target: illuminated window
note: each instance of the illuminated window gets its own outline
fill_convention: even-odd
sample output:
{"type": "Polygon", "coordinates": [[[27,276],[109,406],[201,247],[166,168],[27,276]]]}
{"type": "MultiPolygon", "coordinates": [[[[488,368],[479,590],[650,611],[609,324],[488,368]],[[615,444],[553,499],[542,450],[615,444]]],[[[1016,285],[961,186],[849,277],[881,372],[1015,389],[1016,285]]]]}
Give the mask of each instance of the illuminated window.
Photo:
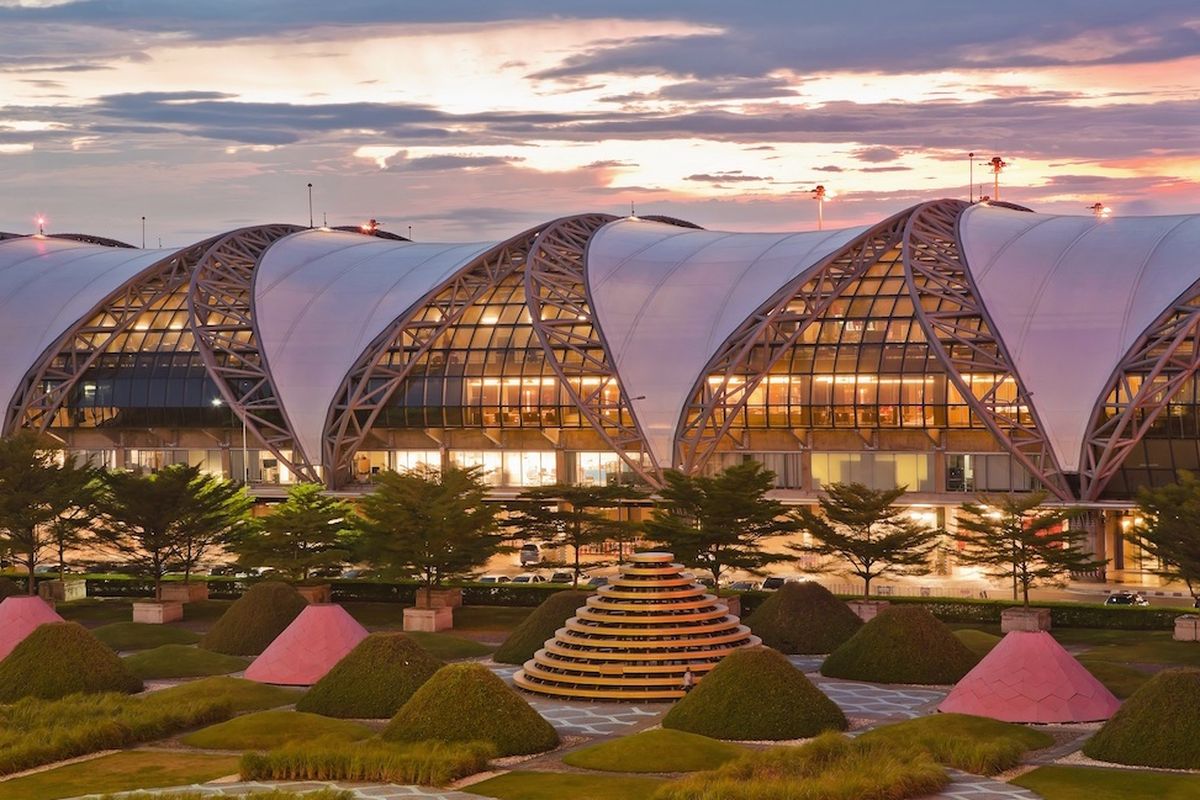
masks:
{"type": "Polygon", "coordinates": [[[489,485],[523,487],[549,485],[557,482],[557,461],[555,451],[492,451],[450,450],[449,454],[450,462],[460,467],[482,467],[484,481],[489,485]]]}
{"type": "Polygon", "coordinates": [[[877,490],[885,490],[905,485],[910,492],[933,492],[933,457],[927,454],[915,453],[843,452],[813,452],[812,457],[812,469],[814,481],[818,486],[833,483],[860,483],[877,490]]]}
{"type": "Polygon", "coordinates": [[[1031,491],[1038,487],[1030,473],[1010,455],[1005,453],[983,454],[948,454],[946,458],[946,489],[951,492],[1022,491],[1031,491]]]}

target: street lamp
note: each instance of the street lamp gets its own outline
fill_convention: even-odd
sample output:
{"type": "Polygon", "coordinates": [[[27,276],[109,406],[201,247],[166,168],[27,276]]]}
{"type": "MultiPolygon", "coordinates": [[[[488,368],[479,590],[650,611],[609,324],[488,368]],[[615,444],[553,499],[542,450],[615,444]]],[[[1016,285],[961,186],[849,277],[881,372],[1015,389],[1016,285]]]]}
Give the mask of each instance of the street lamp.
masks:
{"type": "Polygon", "coordinates": [[[312,193],[313,185],[310,181],[307,186],[309,213],[309,229],[314,228],[313,203],[312,193]]]}
{"type": "Polygon", "coordinates": [[[146,249],[146,216],[142,214],[141,219],[141,243],[142,249],[146,249]]]}
{"type": "MultiPolygon", "coordinates": [[[[249,480],[248,450],[247,433],[247,426],[244,414],[240,415],[242,424],[242,445],[243,467],[243,484],[248,486],[249,480]]],[[[225,404],[220,397],[211,399],[211,404],[215,407],[219,407],[225,404]]]]}
{"type": "Polygon", "coordinates": [[[44,226],[46,221],[44,217],[39,216],[36,220],[38,227],[38,236],[44,236],[44,226]]]}
{"type": "Polygon", "coordinates": [[[1112,210],[1101,202],[1097,202],[1085,208],[1090,211],[1091,211],[1098,221],[1111,215],[1112,210]]]}
{"type": "Polygon", "coordinates": [[[985,163],[990,166],[993,173],[994,183],[994,191],[991,199],[994,201],[1000,201],[999,182],[1000,174],[1003,170],[1011,165],[998,156],[995,156],[985,163]]]}
{"type": "Polygon", "coordinates": [[[832,192],[827,190],[824,185],[817,185],[811,194],[812,198],[817,201],[817,212],[818,230],[823,230],[823,205],[827,200],[832,199],[837,196],[832,192]]]}

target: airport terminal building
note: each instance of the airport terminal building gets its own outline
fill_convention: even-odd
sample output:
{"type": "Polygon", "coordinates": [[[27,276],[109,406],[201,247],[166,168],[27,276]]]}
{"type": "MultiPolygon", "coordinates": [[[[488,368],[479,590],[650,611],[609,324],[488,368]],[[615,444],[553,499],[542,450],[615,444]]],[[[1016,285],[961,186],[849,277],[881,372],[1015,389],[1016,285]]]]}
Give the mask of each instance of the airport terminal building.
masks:
{"type": "Polygon", "coordinates": [[[248,483],[267,496],[300,479],[351,492],[382,470],[443,463],[484,466],[499,498],[540,483],[637,481],[654,487],[668,467],[696,472],[755,458],[777,473],[781,500],[810,503],[825,482],[853,480],[884,488],[906,483],[917,511],[944,519],[959,503],[979,493],[1046,489],[1056,502],[1087,505],[1095,550],[1119,570],[1136,568],[1120,533],[1138,486],[1170,483],[1181,469],[1200,470],[1200,423],[1196,379],[1200,352],[1200,216],[1105,218],[1041,215],[1015,206],[940,200],[915,206],[869,227],[784,234],[712,232],[677,219],[584,214],[553,220],[498,242],[426,243],[349,231],[266,224],[229,232],[179,250],[143,250],[90,236],[0,236],[0,392],[8,401],[4,430],[43,429],[99,465],[141,470],[185,461],[248,483]]]}

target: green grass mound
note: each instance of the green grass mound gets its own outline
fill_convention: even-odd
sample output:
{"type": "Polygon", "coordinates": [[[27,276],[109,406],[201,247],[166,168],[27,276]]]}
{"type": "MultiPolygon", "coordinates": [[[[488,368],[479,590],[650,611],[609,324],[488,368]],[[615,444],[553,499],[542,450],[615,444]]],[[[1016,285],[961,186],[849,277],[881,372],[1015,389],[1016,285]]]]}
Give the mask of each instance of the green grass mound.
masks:
{"type": "Polygon", "coordinates": [[[443,664],[424,650],[409,637],[400,633],[375,633],[363,640],[302,697],[297,704],[297,710],[332,717],[366,719],[391,718],[443,664]]]}
{"type": "Polygon", "coordinates": [[[995,775],[1017,766],[1025,752],[1048,747],[1054,743],[1054,738],[1043,732],[1020,725],[974,716],[958,714],[938,714],[876,728],[863,734],[863,740],[884,740],[900,744],[916,745],[928,751],[939,763],[974,774],[995,775]]]}
{"type": "Polygon", "coordinates": [[[574,615],[577,609],[583,606],[590,592],[582,591],[561,591],[551,595],[517,626],[493,655],[494,660],[501,663],[521,665],[533,658],[535,653],[574,615]]]}
{"type": "Polygon", "coordinates": [[[319,739],[330,742],[346,742],[362,740],[371,736],[373,732],[362,724],[294,711],[271,710],[247,714],[211,726],[184,736],[180,741],[191,747],[214,750],[267,750],[295,742],[305,742],[319,739]]]}
{"type": "Polygon", "coordinates": [[[1001,641],[1002,637],[984,631],[973,629],[961,629],[953,631],[954,636],[968,648],[977,658],[981,659],[989,653],[1001,641]]]}
{"type": "Polygon", "coordinates": [[[819,584],[807,582],[786,584],[767,599],[751,614],[742,621],[762,640],[763,644],[786,654],[819,654],[830,653],[850,638],[863,625],[860,619],[845,603],[819,584]]]}
{"type": "Polygon", "coordinates": [[[21,588],[16,581],[4,576],[0,576],[0,600],[12,596],[22,594],[21,588]]]}
{"type": "Polygon", "coordinates": [[[1123,703],[1122,707],[1083,747],[1084,754],[1098,760],[1129,765],[1181,769],[1200,769],[1200,670],[1186,669],[1172,669],[1158,673],[1123,703]]]}
{"type": "Polygon", "coordinates": [[[494,647],[469,639],[443,633],[439,633],[413,631],[405,633],[431,655],[444,661],[453,661],[480,657],[485,656],[493,652],[494,647]]]}
{"type": "Polygon", "coordinates": [[[226,610],[201,641],[201,646],[209,650],[230,655],[258,655],[301,613],[307,604],[294,588],[282,582],[263,582],[253,586],[226,610]]]}
{"type": "Polygon", "coordinates": [[[244,670],[250,663],[249,659],[222,654],[183,644],[167,644],[150,650],[140,651],[123,659],[128,670],[134,675],[143,679],[167,679],[221,675],[244,670]]]}
{"type": "Polygon", "coordinates": [[[1137,770],[1050,765],[1040,767],[1014,779],[1011,783],[1031,790],[1047,800],[1098,800],[1102,798],[1119,798],[1123,800],[1192,800],[1200,796],[1200,775],[1188,774],[1155,773],[1137,770]]]}
{"type": "Polygon", "coordinates": [[[232,713],[239,713],[269,709],[292,704],[302,695],[303,690],[268,685],[234,677],[222,676],[191,681],[146,695],[162,702],[184,705],[203,700],[216,700],[228,706],[232,713]]]}
{"type": "Polygon", "coordinates": [[[102,642],[117,651],[130,651],[151,649],[165,645],[180,645],[195,644],[200,640],[200,636],[191,631],[169,625],[130,622],[126,621],[104,625],[92,630],[93,634],[102,642]]]}
{"type": "Polygon", "coordinates": [[[821,674],[830,677],[893,684],[944,685],[957,683],[979,660],[947,627],[922,606],[904,605],[889,607],[866,624],[849,640],[826,658],[821,668],[821,674]]]}
{"type": "Polygon", "coordinates": [[[628,736],[610,740],[575,751],[563,757],[563,762],[571,766],[594,770],[630,773],[660,773],[691,772],[714,769],[748,752],[743,748],[710,738],[681,731],[659,728],[628,736]]]}
{"type": "Polygon", "coordinates": [[[141,679],[131,674],[119,657],[81,625],[65,622],[41,624],[0,663],[0,703],[11,702],[27,697],[54,699],[77,693],[119,692],[132,693],[141,691],[143,687],[141,679]]]}
{"type": "Polygon", "coordinates": [[[725,740],[786,740],[810,737],[825,731],[846,729],[847,721],[842,711],[783,656],[772,649],[760,646],[738,650],[726,657],[683,698],[672,707],[663,720],[663,727],[725,740]]]}
{"type": "Polygon", "coordinates": [[[664,785],[654,796],[654,800],[765,800],[772,797],[793,800],[901,800],[935,794],[950,781],[946,772],[927,752],[917,748],[878,740],[850,739],[835,733],[827,733],[800,747],[779,747],[751,753],[710,772],[704,772],[664,785]]]}
{"type": "Polygon", "coordinates": [[[497,754],[503,756],[530,754],[553,749],[560,741],[553,727],[510,687],[483,665],[475,663],[446,665],[430,678],[394,716],[382,735],[385,740],[411,742],[432,740],[452,743],[482,741],[493,745],[497,754]]]}

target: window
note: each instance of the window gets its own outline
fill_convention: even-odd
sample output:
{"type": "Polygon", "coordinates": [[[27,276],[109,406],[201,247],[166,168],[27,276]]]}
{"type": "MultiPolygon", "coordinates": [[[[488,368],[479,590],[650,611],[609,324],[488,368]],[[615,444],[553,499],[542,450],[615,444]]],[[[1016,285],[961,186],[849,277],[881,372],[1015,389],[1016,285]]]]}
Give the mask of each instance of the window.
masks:
{"type": "Polygon", "coordinates": [[[573,465],[574,469],[573,482],[583,486],[630,485],[641,481],[627,463],[614,452],[574,452],[573,465]]]}
{"type": "Polygon", "coordinates": [[[819,486],[837,482],[844,483],[857,482],[877,490],[891,489],[900,486],[906,486],[909,492],[929,492],[934,490],[932,455],[919,453],[882,453],[878,452],[832,453],[813,452],[812,458],[813,481],[819,486]]]}
{"type": "Polygon", "coordinates": [[[449,455],[451,463],[463,468],[477,466],[482,468],[484,481],[491,486],[530,487],[554,484],[557,480],[557,454],[553,451],[484,451],[450,450],[449,455]]]}
{"type": "Polygon", "coordinates": [[[801,454],[797,452],[717,452],[711,456],[705,466],[705,474],[713,475],[731,466],[748,461],[757,461],[766,469],[775,473],[774,487],[779,488],[802,489],[801,462],[801,454]]]}
{"type": "Polygon", "coordinates": [[[402,450],[393,452],[393,469],[401,473],[414,468],[427,466],[440,470],[441,466],[441,453],[437,450],[402,450]]]}
{"type": "Polygon", "coordinates": [[[991,454],[947,454],[946,490],[950,492],[1031,491],[1037,488],[1033,476],[1015,459],[1007,453],[991,454]]]}

